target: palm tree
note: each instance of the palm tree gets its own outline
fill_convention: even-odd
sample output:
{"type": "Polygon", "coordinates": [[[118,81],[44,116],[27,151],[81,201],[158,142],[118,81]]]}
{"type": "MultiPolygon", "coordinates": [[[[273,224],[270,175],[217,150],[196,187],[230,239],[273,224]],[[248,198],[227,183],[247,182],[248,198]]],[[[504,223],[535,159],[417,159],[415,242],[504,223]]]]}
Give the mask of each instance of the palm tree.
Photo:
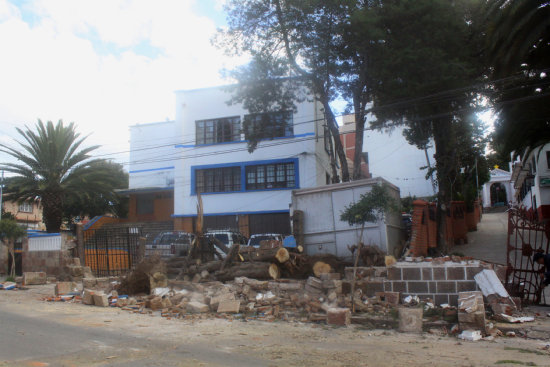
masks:
{"type": "Polygon", "coordinates": [[[9,180],[6,191],[8,200],[24,201],[24,200],[40,198],[43,208],[44,223],[48,232],[58,232],[61,227],[65,202],[72,199],[89,200],[100,195],[110,195],[116,186],[116,178],[102,159],[90,159],[89,153],[100,146],[92,146],[79,150],[86,137],[82,137],[76,132],[74,123],[65,126],[61,120],[55,125],[49,120],[45,125],[40,119],[36,125],[36,132],[26,127],[25,131],[18,128],[18,133],[23,137],[24,141],[17,141],[19,148],[14,148],[0,143],[0,152],[4,152],[16,159],[18,163],[3,163],[0,168],[16,175],[9,180]]]}

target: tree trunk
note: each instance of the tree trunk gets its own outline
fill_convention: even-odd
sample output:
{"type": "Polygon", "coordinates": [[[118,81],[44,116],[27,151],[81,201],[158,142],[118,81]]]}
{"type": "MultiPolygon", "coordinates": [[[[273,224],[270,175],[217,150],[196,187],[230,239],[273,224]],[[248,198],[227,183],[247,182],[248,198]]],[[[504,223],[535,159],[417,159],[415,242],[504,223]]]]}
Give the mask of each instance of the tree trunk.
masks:
{"type": "MultiPolygon", "coordinates": [[[[247,263],[243,263],[237,264],[223,271],[216,272],[215,275],[216,279],[220,281],[227,281],[232,280],[237,277],[246,277],[250,278],[263,280],[268,279],[272,279],[275,272],[274,268],[276,267],[278,269],[277,265],[267,262],[251,262],[247,263]]],[[[280,271],[278,274],[280,275],[280,271]]]]}
{"type": "Polygon", "coordinates": [[[325,115],[327,119],[327,124],[333,138],[334,138],[335,150],[340,162],[342,175],[342,182],[348,182],[350,179],[346,156],[344,151],[342,142],[341,141],[337,123],[334,115],[331,108],[328,100],[324,99],[321,102],[325,110],[325,115]]]}
{"type": "Polygon", "coordinates": [[[452,193],[452,188],[451,184],[454,168],[452,160],[452,127],[453,129],[451,118],[443,118],[434,121],[433,130],[433,134],[436,152],[435,156],[438,187],[436,220],[438,231],[438,250],[445,254],[448,252],[448,245],[446,237],[446,214],[449,209],[452,193]]]}
{"type": "Polygon", "coordinates": [[[42,197],[43,213],[44,222],[48,233],[52,233],[59,232],[61,228],[63,216],[63,195],[59,192],[55,192],[52,191],[43,193],[42,197]]]}
{"type": "Polygon", "coordinates": [[[363,148],[364,139],[365,119],[365,114],[360,105],[361,104],[355,103],[355,125],[355,145],[353,167],[353,180],[358,180],[364,178],[362,172],[361,168],[362,164],[363,148]]]}

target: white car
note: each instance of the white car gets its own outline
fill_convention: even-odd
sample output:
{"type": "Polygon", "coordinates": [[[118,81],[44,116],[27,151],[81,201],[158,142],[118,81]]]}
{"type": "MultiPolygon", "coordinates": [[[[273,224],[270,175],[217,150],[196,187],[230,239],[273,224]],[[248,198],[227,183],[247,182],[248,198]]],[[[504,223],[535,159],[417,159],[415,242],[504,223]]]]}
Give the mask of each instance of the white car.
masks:
{"type": "Polygon", "coordinates": [[[248,246],[252,246],[257,248],[260,246],[260,242],[266,240],[276,240],[281,242],[281,244],[283,240],[283,236],[280,234],[268,233],[266,234],[257,234],[251,235],[251,236],[248,242],[248,246]]]}

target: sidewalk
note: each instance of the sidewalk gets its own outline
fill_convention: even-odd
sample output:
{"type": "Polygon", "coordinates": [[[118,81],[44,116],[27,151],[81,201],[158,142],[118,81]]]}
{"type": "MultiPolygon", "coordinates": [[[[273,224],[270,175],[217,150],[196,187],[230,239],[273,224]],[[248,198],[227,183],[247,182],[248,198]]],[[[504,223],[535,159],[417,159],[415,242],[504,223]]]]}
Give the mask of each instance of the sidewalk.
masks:
{"type": "Polygon", "coordinates": [[[460,252],[466,256],[470,256],[477,259],[500,264],[506,264],[507,229],[508,221],[508,212],[502,212],[500,213],[484,213],[482,219],[478,226],[478,231],[468,233],[468,244],[454,246],[452,252],[460,252]]]}

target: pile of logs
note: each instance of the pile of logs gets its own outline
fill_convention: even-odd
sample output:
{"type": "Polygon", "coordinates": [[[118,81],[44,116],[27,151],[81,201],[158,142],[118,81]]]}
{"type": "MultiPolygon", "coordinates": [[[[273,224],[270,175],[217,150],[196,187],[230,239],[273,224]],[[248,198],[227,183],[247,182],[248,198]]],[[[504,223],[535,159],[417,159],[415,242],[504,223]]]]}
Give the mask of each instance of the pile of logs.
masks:
{"type": "Polygon", "coordinates": [[[319,276],[324,273],[337,272],[342,272],[345,266],[351,265],[342,261],[335,256],[329,254],[310,256],[290,251],[275,241],[267,241],[257,248],[234,244],[228,251],[226,257],[222,260],[209,261],[204,263],[196,259],[184,258],[177,258],[170,261],[169,268],[178,268],[177,278],[180,279],[197,280],[201,278],[210,280],[227,281],[240,277],[245,277],[262,280],[283,278],[304,279],[311,275],[319,276]]]}

